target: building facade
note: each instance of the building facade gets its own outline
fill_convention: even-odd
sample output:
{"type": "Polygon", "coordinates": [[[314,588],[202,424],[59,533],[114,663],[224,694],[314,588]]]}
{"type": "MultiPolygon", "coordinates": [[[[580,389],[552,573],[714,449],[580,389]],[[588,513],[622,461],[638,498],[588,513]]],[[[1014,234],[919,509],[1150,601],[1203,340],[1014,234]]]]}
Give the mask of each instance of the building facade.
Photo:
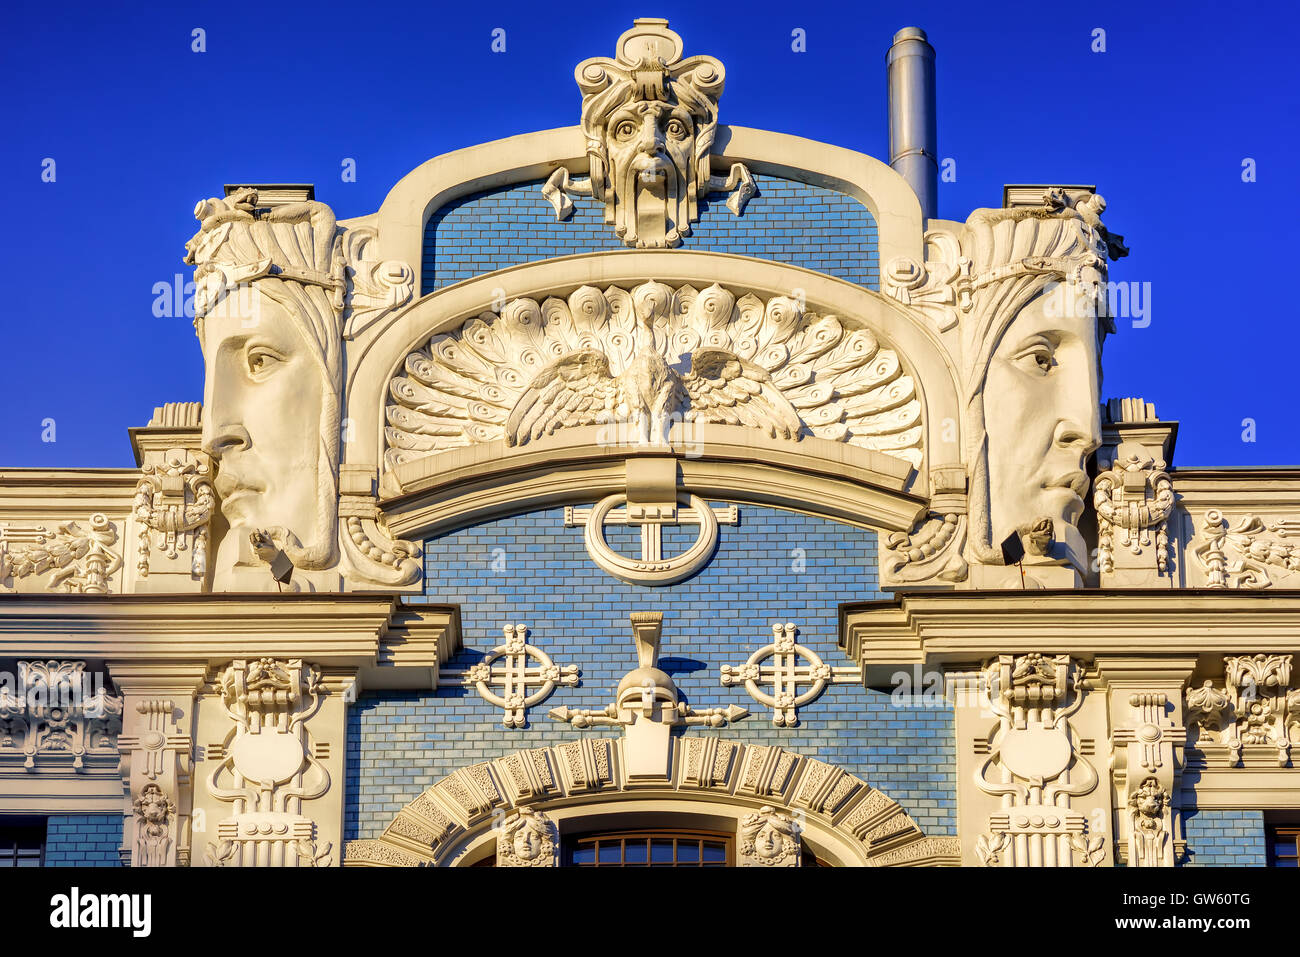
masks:
{"type": "Polygon", "coordinates": [[[167,402],[130,434],[137,468],[0,470],[0,851],[9,863],[157,866],[1143,866],[1295,863],[1300,791],[1291,746],[1300,743],[1300,471],[1174,467],[1177,427],[1142,399],[1100,394],[1109,263],[1127,252],[1093,186],[1007,186],[1002,203],[955,222],[936,217],[932,50],[919,29],[901,30],[889,51],[891,162],[792,136],[720,123],[724,64],[687,51],[665,20],[644,19],[575,70],[578,125],[500,140],[431,159],[396,183],[377,213],[341,222],[306,184],[238,184],[199,204],[185,262],[194,268],[196,330],[206,369],[202,402],[167,402]]]}

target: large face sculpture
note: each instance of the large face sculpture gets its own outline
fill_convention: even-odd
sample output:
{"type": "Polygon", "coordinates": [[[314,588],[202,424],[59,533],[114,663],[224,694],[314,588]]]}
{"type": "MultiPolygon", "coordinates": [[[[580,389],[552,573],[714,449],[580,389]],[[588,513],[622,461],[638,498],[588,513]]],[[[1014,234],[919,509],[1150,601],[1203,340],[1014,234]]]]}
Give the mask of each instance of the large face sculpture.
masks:
{"type": "Polygon", "coordinates": [[[971,464],[971,548],[975,559],[985,564],[1002,564],[1002,542],[1018,535],[1032,563],[1063,564],[1085,574],[1088,566],[1086,545],[1077,527],[1090,483],[1085,470],[1088,456],[1100,445],[1099,394],[1100,340],[1109,323],[1105,305],[1105,258],[1109,240],[1096,215],[1104,204],[1100,197],[1086,196],[1073,203],[1055,190],[1044,196],[1044,206],[976,211],[968,221],[962,249],[972,260],[963,328],[963,363],[970,423],[968,457],[971,464]]]}
{"type": "Polygon", "coordinates": [[[203,348],[207,370],[204,401],[204,446],[217,464],[216,488],[223,514],[232,530],[219,545],[216,568],[245,579],[245,588],[266,580],[266,570],[249,561],[249,535],[264,530],[281,547],[309,548],[329,532],[322,521],[320,493],[322,460],[320,427],[325,389],[320,366],[286,308],[255,288],[251,315],[240,309],[215,309],[204,322],[203,348]]]}
{"type": "Polygon", "coordinates": [[[281,587],[271,575],[268,561],[281,549],[294,565],[291,589],[334,587],[337,583],[337,483],[344,267],[334,216],[323,203],[304,202],[258,211],[256,195],[245,189],[229,197],[204,201],[196,210],[202,229],[189,243],[187,261],[196,265],[196,325],[206,364],[202,442],[216,465],[215,487],[229,528],[217,548],[213,587],[217,590],[275,590],[281,587]]]}
{"type": "Polygon", "coordinates": [[[991,541],[996,545],[1013,533],[1046,535],[1041,520],[1050,518],[1052,537],[1075,550],[1083,547],[1076,528],[1090,483],[1085,470],[1087,458],[1100,444],[1096,310],[1060,308],[1056,290],[1048,290],[1021,309],[1001,339],[990,360],[983,393],[987,436],[991,541]]]}

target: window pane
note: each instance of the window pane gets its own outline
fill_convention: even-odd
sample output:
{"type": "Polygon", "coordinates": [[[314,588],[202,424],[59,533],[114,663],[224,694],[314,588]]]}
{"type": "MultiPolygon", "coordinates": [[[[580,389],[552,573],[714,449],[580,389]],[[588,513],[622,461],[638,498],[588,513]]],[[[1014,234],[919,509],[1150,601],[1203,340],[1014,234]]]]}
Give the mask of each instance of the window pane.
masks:
{"type": "Polygon", "coordinates": [[[700,863],[700,856],[699,841],[694,839],[683,839],[678,842],[677,851],[677,861],[681,864],[690,864],[692,865],[700,863]]]}
{"type": "Polygon", "coordinates": [[[607,843],[603,842],[599,845],[598,859],[601,864],[616,864],[620,862],[622,847],[620,841],[615,840],[607,843]]]}
{"type": "Polygon", "coordinates": [[[674,841],[669,839],[656,839],[652,843],[651,859],[653,863],[673,863],[673,852],[674,841]]]}
{"type": "Polygon", "coordinates": [[[596,857],[595,844],[588,844],[577,847],[574,851],[572,859],[574,864],[581,865],[591,865],[595,863],[596,857]]]}
{"type": "Polygon", "coordinates": [[[648,860],[648,854],[647,843],[646,839],[629,838],[625,845],[625,861],[630,864],[645,864],[648,860]]]}
{"type": "Polygon", "coordinates": [[[726,845],[719,843],[705,842],[703,850],[703,861],[706,863],[725,863],[726,857],[726,845]]]}

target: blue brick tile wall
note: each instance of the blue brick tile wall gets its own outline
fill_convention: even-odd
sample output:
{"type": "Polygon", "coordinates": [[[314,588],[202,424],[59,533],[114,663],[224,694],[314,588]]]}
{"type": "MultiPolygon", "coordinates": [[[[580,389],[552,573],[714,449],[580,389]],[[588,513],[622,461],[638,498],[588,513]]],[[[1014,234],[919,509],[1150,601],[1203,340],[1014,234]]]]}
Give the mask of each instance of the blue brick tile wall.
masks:
{"type": "MultiPolygon", "coordinates": [[[[879,281],[877,226],[870,212],[857,200],[827,188],[768,176],[755,176],[760,192],[749,202],[742,217],[734,217],[721,199],[701,202],[701,217],[681,248],[731,253],[778,261],[822,272],[877,290],[879,281]]],[[[421,294],[507,266],[572,254],[626,248],[603,220],[603,206],[586,197],[574,198],[575,208],[569,220],[557,222],[551,205],[540,195],[541,180],[466,196],[435,211],[425,226],[421,294]]]]}
{"type": "Polygon", "coordinates": [[[47,822],[45,862],[47,866],[75,866],[108,867],[120,866],[118,851],[122,838],[123,819],[121,814],[102,814],[51,815],[47,822]]]}
{"type": "Polygon", "coordinates": [[[1202,809],[1184,816],[1183,821],[1188,847],[1187,866],[1267,866],[1266,834],[1262,810],[1244,810],[1202,809]]]}
{"type": "MultiPolygon", "coordinates": [[[[740,526],[721,526],[719,551],[697,576],[666,589],[623,584],[595,567],[584,549],[581,528],[565,528],[562,508],[496,521],[426,541],[427,600],[460,604],[466,650],[451,660],[450,667],[466,667],[500,642],[502,622],[525,622],[532,630],[530,641],[560,663],[581,666],[581,686],[558,688],[547,702],[529,711],[530,728],[509,731],[501,725],[502,714],[469,689],[444,688],[435,693],[380,693],[362,696],[349,713],[347,838],[376,838],[398,810],[428,786],[457,768],[522,749],[554,745],[588,733],[616,737],[615,728],[582,732],[547,718],[551,706],[602,709],[612,698],[619,679],[636,665],[628,614],[639,609],[665,613],[661,663],[694,707],[742,705],[754,716],[717,732],[689,730],[757,744],[775,744],[831,762],[861,777],[902,804],[929,835],[955,835],[955,788],[951,709],[945,706],[902,709],[892,706],[888,692],[867,690],[859,684],[835,684],[801,712],[799,728],[774,728],[770,713],[739,688],[723,688],[718,677],[722,663],[740,664],[757,648],[770,642],[773,621],[793,621],[801,627],[800,640],[834,667],[852,664],[836,645],[838,602],[879,596],[875,533],[776,509],[740,506],[740,526]]],[[[665,535],[665,554],[676,554],[694,529],[683,527],[665,535]]],[[[636,529],[611,527],[609,539],[626,550],[636,529]]]]}

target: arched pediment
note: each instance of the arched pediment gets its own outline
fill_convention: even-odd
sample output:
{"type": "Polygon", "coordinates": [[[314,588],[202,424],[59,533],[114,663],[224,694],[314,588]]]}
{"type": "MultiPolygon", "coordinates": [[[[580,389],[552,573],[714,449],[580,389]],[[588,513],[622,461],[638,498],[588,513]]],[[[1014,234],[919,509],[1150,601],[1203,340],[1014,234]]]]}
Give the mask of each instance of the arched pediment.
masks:
{"type": "Polygon", "coordinates": [[[881,527],[906,529],[924,512],[934,430],[959,418],[953,366],[933,332],[880,294],[807,270],[714,252],[646,251],[588,254],[515,267],[436,291],[362,332],[350,345],[349,419],[357,438],[348,451],[364,449],[381,474],[381,499],[395,534],[410,535],[448,527],[448,488],[483,516],[482,480],[490,476],[498,499],[531,470],[542,469],[550,479],[544,496],[519,488],[521,505],[577,501],[622,482],[622,462],[632,455],[675,448],[683,474],[694,472],[714,495],[797,507],[810,496],[804,476],[819,474],[834,484],[857,487],[821,496],[833,517],[868,523],[879,499],[881,527]],[[648,449],[632,432],[651,423],[637,420],[633,366],[639,350],[658,357],[661,389],[679,388],[663,432],[648,449]],[[560,374],[595,378],[606,394],[566,420],[565,401],[578,406],[593,397],[558,396],[560,374]],[[731,373],[739,381],[713,389],[684,381],[698,369],[699,355],[708,356],[714,380],[731,373]],[[557,463],[581,461],[571,493],[558,486],[557,463]],[[425,493],[439,498],[439,515],[407,519],[425,493]],[[759,468],[757,483],[743,475],[745,461],[759,468]],[[520,406],[544,404],[531,418],[520,406]],[[785,484],[789,496],[762,489],[785,484]],[[703,467],[708,462],[731,463],[732,469],[703,467]]]}
{"type": "Polygon", "coordinates": [[[655,785],[629,778],[619,740],[583,739],[552,747],[525,750],[456,771],[429,787],[400,810],[379,839],[349,842],[345,850],[344,866],[454,866],[482,858],[484,845],[497,839],[500,822],[523,810],[558,820],[561,834],[591,816],[607,821],[621,813],[702,814],[739,821],[756,812],[788,814],[797,820],[804,837],[838,864],[849,866],[926,866],[955,863],[960,853],[955,838],[928,838],[897,803],[860,779],[831,764],[776,747],[740,743],[712,737],[692,736],[676,739],[672,778],[655,785]]]}

